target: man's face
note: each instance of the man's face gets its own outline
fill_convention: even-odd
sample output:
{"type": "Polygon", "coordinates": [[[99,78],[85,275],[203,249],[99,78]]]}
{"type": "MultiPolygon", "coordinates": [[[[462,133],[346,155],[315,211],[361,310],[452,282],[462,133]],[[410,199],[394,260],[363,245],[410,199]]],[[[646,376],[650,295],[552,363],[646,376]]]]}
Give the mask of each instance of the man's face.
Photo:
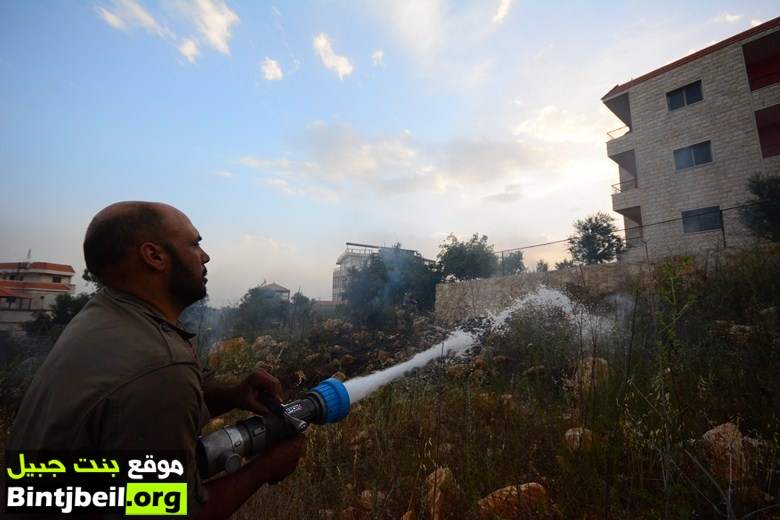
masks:
{"type": "Polygon", "coordinates": [[[170,240],[164,246],[171,258],[170,287],[171,295],[183,305],[187,306],[205,297],[207,293],[206,286],[207,281],[206,277],[207,271],[205,264],[211,259],[200,246],[201,237],[187,217],[182,214],[177,227],[169,236],[170,240]]]}

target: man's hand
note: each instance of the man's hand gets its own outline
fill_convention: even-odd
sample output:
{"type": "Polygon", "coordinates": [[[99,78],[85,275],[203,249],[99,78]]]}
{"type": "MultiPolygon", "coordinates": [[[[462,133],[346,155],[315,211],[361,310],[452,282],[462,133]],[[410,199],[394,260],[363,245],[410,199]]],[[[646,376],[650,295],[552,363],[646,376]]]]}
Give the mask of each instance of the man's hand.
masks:
{"type": "Polygon", "coordinates": [[[280,381],[264,370],[258,369],[244,378],[240,383],[229,383],[213,377],[207,378],[203,385],[204,397],[211,416],[216,417],[235,408],[251,411],[263,415],[268,415],[269,411],[260,400],[260,393],[268,393],[281,402],[283,397],[280,381]]]}
{"type": "Polygon", "coordinates": [[[240,383],[234,388],[234,407],[237,408],[250,411],[262,415],[267,415],[272,412],[260,401],[260,394],[264,392],[270,393],[280,404],[283,398],[281,385],[278,379],[262,369],[258,369],[251,373],[240,383]]]}

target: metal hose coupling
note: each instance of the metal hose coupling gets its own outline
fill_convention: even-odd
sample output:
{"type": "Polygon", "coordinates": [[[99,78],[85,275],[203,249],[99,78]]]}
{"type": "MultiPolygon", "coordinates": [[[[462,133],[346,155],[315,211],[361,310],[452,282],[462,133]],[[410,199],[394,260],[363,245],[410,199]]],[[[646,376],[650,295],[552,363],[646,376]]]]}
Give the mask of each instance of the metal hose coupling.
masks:
{"type": "Polygon", "coordinates": [[[348,416],[350,405],[349,395],[341,380],[330,378],[323,381],[309,391],[304,398],[285,404],[281,404],[268,394],[261,396],[262,403],[272,412],[267,416],[254,416],[199,438],[196,452],[198,468],[202,478],[208,478],[223,471],[230,473],[237,471],[244,461],[264,451],[270,446],[279,441],[305,431],[310,423],[319,424],[337,422],[348,416]]]}

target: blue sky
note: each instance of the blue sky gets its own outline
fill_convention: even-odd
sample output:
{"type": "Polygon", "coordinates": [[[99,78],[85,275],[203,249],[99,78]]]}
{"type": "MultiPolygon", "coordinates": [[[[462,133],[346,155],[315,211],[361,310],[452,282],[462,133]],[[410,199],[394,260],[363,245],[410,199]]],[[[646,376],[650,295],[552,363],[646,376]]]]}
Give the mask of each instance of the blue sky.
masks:
{"type": "MultiPolygon", "coordinates": [[[[30,247],[34,259],[70,263],[81,272],[83,231],[94,212],[114,201],[138,199],[164,201],[183,209],[200,230],[210,256],[210,294],[216,305],[237,301],[248,287],[272,280],[316,298],[330,299],[331,271],[346,241],[382,244],[400,243],[433,259],[446,235],[487,234],[498,250],[567,237],[573,221],[597,210],[610,210],[610,185],[617,180],[617,167],[605,156],[606,131],[622,125],[598,100],[613,86],[778,15],[776,2],[536,2],[513,0],[458,2],[435,0],[356,2],[245,2],[213,0],[104,0],[95,2],[0,2],[0,163],[4,200],[0,206],[2,261],[22,260],[30,247]]],[[[527,251],[528,264],[542,257],[551,263],[565,256],[561,246],[527,251]]]]}

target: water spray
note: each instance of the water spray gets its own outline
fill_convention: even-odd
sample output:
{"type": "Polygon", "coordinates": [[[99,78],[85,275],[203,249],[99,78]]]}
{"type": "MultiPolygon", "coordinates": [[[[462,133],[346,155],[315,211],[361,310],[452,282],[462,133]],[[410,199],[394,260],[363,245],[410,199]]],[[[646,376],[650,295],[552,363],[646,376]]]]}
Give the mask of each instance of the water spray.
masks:
{"type": "MultiPolygon", "coordinates": [[[[366,376],[354,378],[344,383],[334,378],[326,379],[308,392],[304,398],[287,404],[280,404],[268,394],[261,400],[272,413],[265,417],[255,416],[200,438],[197,449],[198,467],[203,478],[208,478],[222,471],[233,472],[241,467],[242,459],[249,458],[265,450],[274,443],[306,430],[309,424],[326,424],[340,421],[348,415],[350,406],[387,384],[402,377],[412,369],[420,367],[437,358],[449,355],[462,355],[476,343],[479,334],[457,329],[441,342],[403,362],[366,376]]],[[[506,309],[489,317],[487,326],[492,330],[500,329],[516,311],[527,306],[553,306],[561,308],[572,322],[579,319],[574,305],[568,297],[556,290],[540,287],[537,291],[517,300],[506,309]]],[[[597,319],[581,325],[594,335],[612,324],[610,320],[597,319]]]]}
{"type": "Polygon", "coordinates": [[[330,378],[323,381],[308,392],[304,398],[285,404],[281,404],[268,394],[261,395],[261,400],[271,413],[266,416],[253,416],[234,425],[223,428],[200,438],[196,450],[198,468],[202,478],[208,478],[223,471],[233,473],[241,467],[243,459],[247,459],[264,451],[270,446],[285,438],[289,438],[306,430],[310,423],[325,424],[340,421],[348,415],[350,406],[350,396],[342,382],[334,378],[330,378]]]}

